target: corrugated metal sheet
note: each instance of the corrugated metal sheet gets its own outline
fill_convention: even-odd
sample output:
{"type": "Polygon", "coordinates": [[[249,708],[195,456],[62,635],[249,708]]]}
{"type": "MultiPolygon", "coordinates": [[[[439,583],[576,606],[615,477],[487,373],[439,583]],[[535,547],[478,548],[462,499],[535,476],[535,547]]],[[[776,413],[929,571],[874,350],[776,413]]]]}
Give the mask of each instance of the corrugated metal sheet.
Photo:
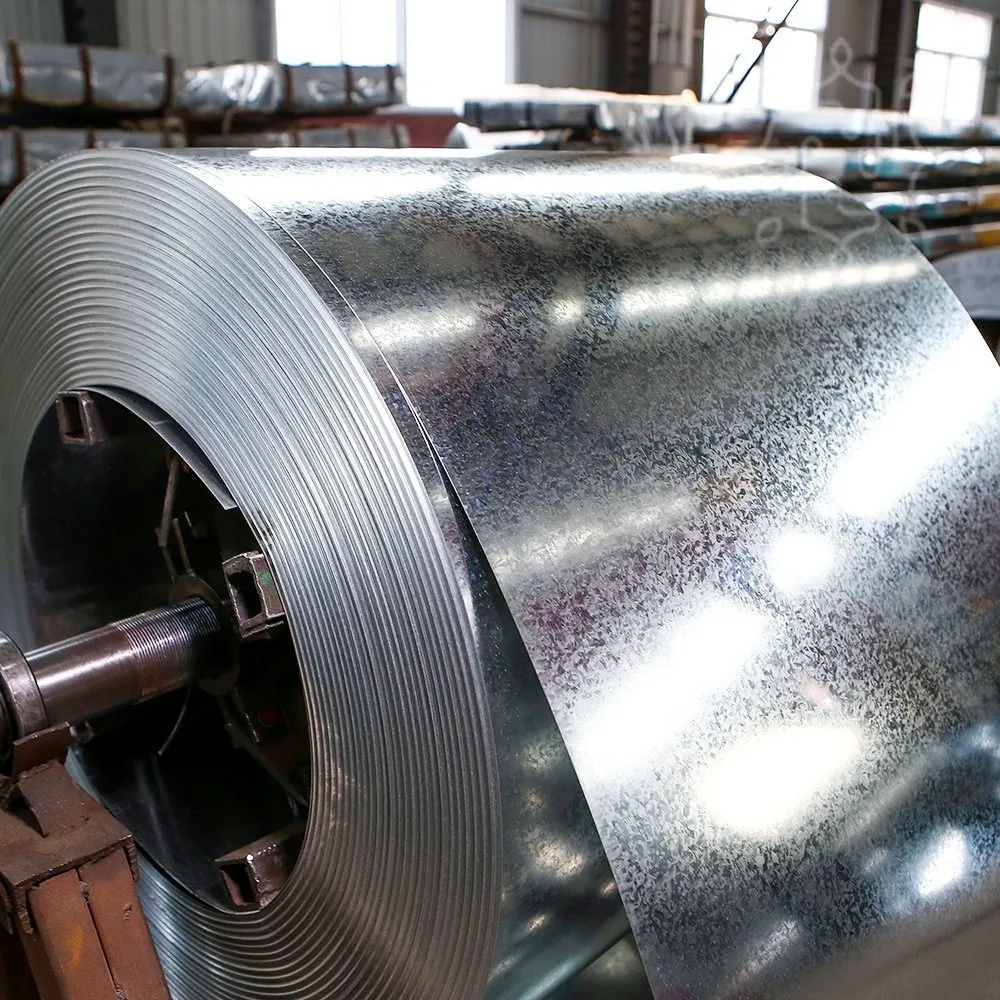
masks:
{"type": "Polygon", "coordinates": [[[269,54],[264,43],[267,0],[117,0],[120,46],[140,51],[169,51],[179,59],[190,64],[198,64],[267,58],[269,54]]]}
{"type": "Polygon", "coordinates": [[[34,42],[64,42],[64,27],[60,0],[0,0],[0,38],[8,38],[34,42]]]}
{"type": "Polygon", "coordinates": [[[518,81],[553,86],[604,88],[608,86],[608,10],[611,0],[521,0],[518,21],[518,81]]]}

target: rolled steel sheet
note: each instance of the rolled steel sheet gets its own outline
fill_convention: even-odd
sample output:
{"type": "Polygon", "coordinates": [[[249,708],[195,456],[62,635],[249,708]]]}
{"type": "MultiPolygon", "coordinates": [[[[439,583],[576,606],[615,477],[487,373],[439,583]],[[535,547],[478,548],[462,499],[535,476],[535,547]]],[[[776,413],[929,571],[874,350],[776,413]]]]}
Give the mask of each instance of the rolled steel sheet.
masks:
{"type": "Polygon", "coordinates": [[[750,158],[340,154],[299,149],[176,154],[121,149],[65,159],[21,186],[0,213],[0,422],[8,436],[0,457],[0,612],[17,639],[30,644],[31,618],[18,558],[21,474],[28,438],[55,394],[72,388],[133,392],[168,413],[204,451],[268,550],[296,642],[312,722],[312,804],[303,853],[285,892],[257,915],[211,912],[150,867],[144,897],[175,997],[477,997],[486,989],[543,996],[623,930],[573,795],[554,827],[537,825],[512,773],[556,769],[555,787],[576,787],[526,667],[536,671],[601,836],[655,997],[867,997],[972,996],[998,973],[992,949],[976,951],[1000,895],[1000,695],[996,683],[1000,541],[992,524],[1000,474],[1000,374],[973,324],[927,262],[890,226],[824,180],[750,158]]]}
{"type": "Polygon", "coordinates": [[[984,222],[915,232],[910,237],[918,248],[931,260],[957,252],[977,248],[988,247],[1000,245],[1000,222],[984,222]]]}
{"type": "Polygon", "coordinates": [[[912,189],[858,194],[859,199],[869,208],[888,218],[895,220],[904,219],[937,220],[1000,211],[1000,185],[983,185],[978,187],[931,190],[912,189]]]}
{"type": "Polygon", "coordinates": [[[862,148],[856,149],[803,147],[753,147],[745,151],[769,161],[795,167],[818,175],[836,183],[854,187],[866,186],[876,182],[911,183],[995,176],[1000,170],[1000,155],[994,147],[974,147],[966,149],[932,148],[862,148]]]}
{"type": "Polygon", "coordinates": [[[803,110],[743,108],[724,103],[690,103],[675,96],[624,95],[607,92],[520,85],[506,90],[501,98],[470,100],[464,105],[463,120],[485,132],[517,131],[531,128],[589,130],[619,137],[624,145],[634,147],[651,143],[676,145],[750,138],[765,144],[821,141],[836,146],[877,145],[883,147],[942,145],[995,144],[1000,136],[1000,118],[989,115],[971,122],[918,119],[897,111],[825,107],[803,110]]]}

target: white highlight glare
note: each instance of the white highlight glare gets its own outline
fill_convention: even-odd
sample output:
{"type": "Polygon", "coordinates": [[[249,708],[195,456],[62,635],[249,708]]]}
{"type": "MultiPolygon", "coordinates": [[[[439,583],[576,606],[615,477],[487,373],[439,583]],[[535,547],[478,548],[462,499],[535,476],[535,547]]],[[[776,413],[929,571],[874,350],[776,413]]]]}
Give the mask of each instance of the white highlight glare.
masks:
{"type": "Polygon", "coordinates": [[[516,196],[553,199],[569,196],[609,196],[648,193],[677,193],[705,188],[710,180],[710,176],[679,176],[667,169],[652,169],[615,174],[597,170],[578,169],[573,171],[552,170],[527,173],[483,174],[470,177],[466,182],[466,187],[475,193],[497,196],[516,196]]]}
{"type": "MultiPolygon", "coordinates": [[[[294,188],[297,200],[304,203],[328,204],[334,196],[341,203],[360,203],[420,195],[442,188],[447,182],[445,177],[428,172],[406,172],[401,163],[396,169],[381,169],[376,165],[369,169],[308,172],[303,171],[289,177],[288,184],[294,188]]],[[[275,198],[266,177],[247,174],[240,178],[239,186],[243,193],[265,209],[275,198]]],[[[253,150],[252,153],[293,153],[288,159],[305,159],[302,149],[286,150],[253,150]]],[[[340,158],[337,154],[325,149],[318,149],[314,155],[316,159],[340,158]]]]}
{"type": "Polygon", "coordinates": [[[883,514],[916,485],[927,470],[947,453],[968,429],[984,417],[996,400],[1000,389],[996,368],[984,355],[984,347],[978,337],[966,336],[933,359],[893,403],[885,414],[835,472],[830,487],[833,499],[845,512],[862,517],[883,514]]]}
{"type": "MultiPolygon", "coordinates": [[[[776,961],[786,955],[802,937],[802,931],[797,921],[788,919],[781,922],[771,933],[759,940],[751,947],[745,964],[734,978],[729,992],[738,992],[745,995],[748,991],[740,988],[750,983],[776,961]]],[[[751,996],[757,991],[750,990],[751,996]]]]}
{"type": "Polygon", "coordinates": [[[663,751],[703,707],[709,697],[724,690],[738,678],[743,666],[763,643],[767,629],[762,615],[729,601],[718,600],[692,618],[683,622],[667,637],[662,651],[643,669],[632,675],[615,696],[599,707],[587,728],[586,746],[591,748],[581,769],[599,777],[613,777],[648,764],[650,759],[663,751]]]}
{"type": "Polygon", "coordinates": [[[718,279],[699,282],[670,281],[655,285],[634,286],[623,291],[620,302],[620,310],[627,318],[658,317],[665,311],[681,311],[698,302],[715,307],[722,307],[738,301],[761,301],[779,296],[794,295],[906,280],[917,274],[921,266],[919,261],[899,261],[863,266],[858,265],[800,270],[785,270],[772,276],[765,274],[750,274],[738,280],[718,279]]]}
{"type": "Polygon", "coordinates": [[[920,896],[927,899],[938,895],[961,880],[967,872],[970,860],[968,844],[965,834],[956,828],[948,828],[940,834],[929,849],[920,866],[916,880],[916,889],[920,896]]]}
{"type": "Polygon", "coordinates": [[[735,745],[705,767],[695,784],[696,796],[715,820],[738,833],[758,837],[780,835],[801,821],[815,798],[849,767],[861,752],[861,736],[854,726],[840,723],[811,723],[772,729],[735,745]]]}
{"type": "Polygon", "coordinates": [[[558,296],[551,302],[551,319],[557,324],[564,326],[574,325],[582,319],[585,311],[582,296],[558,296]]]}
{"type": "Polygon", "coordinates": [[[576,505],[571,510],[556,506],[539,515],[535,531],[514,536],[505,548],[497,551],[494,561],[496,569],[512,568],[522,582],[547,579],[560,569],[598,563],[612,553],[634,544],[651,530],[660,532],[695,515],[697,505],[689,493],[681,491],[665,495],[657,491],[632,494],[626,507],[619,501],[613,505],[576,505]]]}
{"type": "Polygon", "coordinates": [[[369,331],[382,351],[416,346],[431,342],[436,344],[460,342],[469,339],[479,323],[479,314],[473,306],[464,304],[446,304],[418,310],[401,310],[385,318],[380,317],[368,324],[369,331]]]}
{"type": "Polygon", "coordinates": [[[774,585],[783,592],[792,594],[817,584],[826,578],[833,566],[835,558],[834,550],[829,540],[824,536],[816,533],[801,531],[790,531],[777,537],[772,544],[766,556],[767,567],[774,585]]]}
{"type": "Polygon", "coordinates": [[[513,21],[507,0],[407,0],[405,7],[405,51],[400,54],[404,65],[407,103],[414,106],[460,108],[466,99],[477,94],[502,94],[504,85],[514,79],[513,40],[513,21]]]}
{"type": "Polygon", "coordinates": [[[722,167],[759,166],[767,165],[770,161],[764,158],[743,153],[737,153],[725,151],[715,152],[677,153],[668,158],[673,162],[687,164],[722,167]]]}

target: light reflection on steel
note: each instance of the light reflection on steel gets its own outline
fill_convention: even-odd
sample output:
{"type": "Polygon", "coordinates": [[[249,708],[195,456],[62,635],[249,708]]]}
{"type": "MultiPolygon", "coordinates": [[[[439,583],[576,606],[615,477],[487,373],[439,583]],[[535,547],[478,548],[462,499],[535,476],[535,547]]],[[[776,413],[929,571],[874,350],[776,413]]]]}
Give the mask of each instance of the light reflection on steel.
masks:
{"type": "MultiPolygon", "coordinates": [[[[946,962],[960,956],[964,933],[994,907],[997,697],[994,498],[1000,485],[1000,377],[977,331],[927,263],[886,222],[865,214],[826,182],[739,157],[361,157],[272,151],[173,157],[114,151],[65,161],[16,192],[0,220],[2,280],[33,294],[0,304],[0,344],[38,363],[30,391],[0,393],[0,423],[13,429],[0,474],[15,478],[37,414],[67,375],[42,360],[71,350],[78,385],[116,385],[158,405],[194,438],[240,505],[280,581],[288,626],[295,640],[313,726],[311,815],[299,862],[280,897],[250,923],[200,905],[152,871],[146,901],[177,1000],[203,995],[309,998],[366,991],[374,997],[520,996],[528,982],[555,984],[624,931],[615,904],[602,924],[584,928],[568,915],[571,894],[593,916],[609,880],[574,800],[558,808],[573,772],[531,689],[536,671],[602,837],[655,996],[841,996],[877,981],[888,1000],[911,996],[906,977],[885,978],[881,942],[919,936],[946,962]],[[84,301],[90,326],[69,321],[84,301]]],[[[17,499],[0,493],[0,539],[12,552],[18,541],[17,499]]],[[[3,610],[12,616],[26,607],[16,572],[4,569],[3,610]]]]}

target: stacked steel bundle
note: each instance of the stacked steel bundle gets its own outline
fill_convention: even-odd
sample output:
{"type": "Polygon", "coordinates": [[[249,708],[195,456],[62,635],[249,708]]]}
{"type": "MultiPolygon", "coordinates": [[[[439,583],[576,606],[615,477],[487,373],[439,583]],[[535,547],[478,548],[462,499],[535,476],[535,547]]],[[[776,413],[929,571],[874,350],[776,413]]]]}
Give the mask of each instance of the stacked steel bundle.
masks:
{"type": "Polygon", "coordinates": [[[173,148],[191,145],[278,146],[314,145],[396,147],[410,144],[405,125],[372,118],[374,110],[400,101],[403,83],[396,67],[311,66],[289,66],[274,62],[250,62],[185,68],[169,53],[152,54],[82,45],[33,44],[10,41],[0,44],[0,190],[6,192],[39,167],[64,154],[90,148],[126,147],[173,148]]]}

